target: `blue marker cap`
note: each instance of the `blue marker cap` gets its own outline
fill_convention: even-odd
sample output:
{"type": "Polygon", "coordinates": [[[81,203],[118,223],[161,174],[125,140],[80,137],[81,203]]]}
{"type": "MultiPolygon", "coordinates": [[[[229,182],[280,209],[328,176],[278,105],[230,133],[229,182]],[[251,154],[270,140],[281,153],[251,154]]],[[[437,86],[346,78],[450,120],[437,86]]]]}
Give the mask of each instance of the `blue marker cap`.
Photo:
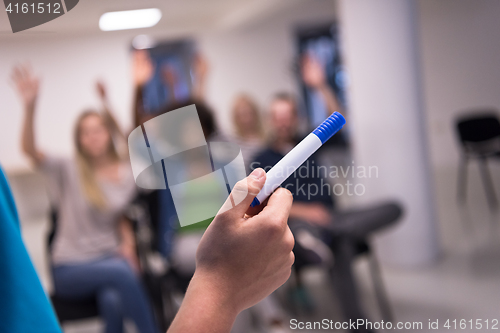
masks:
{"type": "Polygon", "coordinates": [[[266,182],[263,188],[253,200],[250,206],[253,207],[257,206],[268,197],[269,193],[275,189],[285,180],[312,154],[327,141],[337,132],[341,129],[346,122],[344,117],[339,112],[335,112],[324,121],[310,134],[295,147],[285,156],[268,172],[266,182]],[[277,170],[281,170],[286,167],[287,172],[275,171],[277,170]],[[318,138],[321,142],[321,145],[318,141],[318,138]],[[279,164],[280,168],[276,168],[279,164]]]}
{"type": "Polygon", "coordinates": [[[250,206],[250,207],[254,207],[260,205],[260,201],[256,198],[254,198],[250,206]]]}
{"type": "Polygon", "coordinates": [[[335,133],[341,129],[346,122],[344,117],[338,112],[335,112],[331,115],[324,121],[312,132],[320,139],[323,144],[331,138],[335,133]]]}

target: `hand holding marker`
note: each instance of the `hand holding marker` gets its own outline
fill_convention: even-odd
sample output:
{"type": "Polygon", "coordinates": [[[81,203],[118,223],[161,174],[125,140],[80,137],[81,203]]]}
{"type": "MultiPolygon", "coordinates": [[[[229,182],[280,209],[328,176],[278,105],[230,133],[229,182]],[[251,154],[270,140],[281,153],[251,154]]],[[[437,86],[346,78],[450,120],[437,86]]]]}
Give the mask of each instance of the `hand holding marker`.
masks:
{"type": "Polygon", "coordinates": [[[268,171],[266,181],[262,189],[253,201],[251,207],[259,205],[295,171],[299,167],[317,150],[337,132],[342,128],[345,123],[345,118],[339,112],[335,112],[330,116],[277,163],[272,169],[268,171]]]}

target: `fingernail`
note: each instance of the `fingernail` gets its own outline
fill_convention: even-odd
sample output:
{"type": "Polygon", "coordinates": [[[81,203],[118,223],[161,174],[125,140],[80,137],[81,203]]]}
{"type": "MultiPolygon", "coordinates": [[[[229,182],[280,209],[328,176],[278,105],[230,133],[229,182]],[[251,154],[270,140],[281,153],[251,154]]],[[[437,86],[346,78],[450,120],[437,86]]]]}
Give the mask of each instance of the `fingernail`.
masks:
{"type": "Polygon", "coordinates": [[[260,168],[256,168],[258,169],[253,170],[251,174],[249,175],[256,179],[258,180],[258,179],[262,178],[265,174],[264,170],[260,168]]]}

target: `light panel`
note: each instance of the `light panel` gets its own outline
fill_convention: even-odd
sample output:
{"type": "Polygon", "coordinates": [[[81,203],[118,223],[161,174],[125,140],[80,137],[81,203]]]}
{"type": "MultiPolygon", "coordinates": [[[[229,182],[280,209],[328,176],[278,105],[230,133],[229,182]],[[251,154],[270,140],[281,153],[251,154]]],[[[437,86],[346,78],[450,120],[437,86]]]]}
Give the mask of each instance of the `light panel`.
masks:
{"type": "Polygon", "coordinates": [[[145,9],[122,11],[104,13],[100,18],[99,22],[99,26],[102,31],[108,31],[132,29],[152,27],[158,23],[162,16],[161,11],[156,8],[148,8],[150,9],[145,9]]]}

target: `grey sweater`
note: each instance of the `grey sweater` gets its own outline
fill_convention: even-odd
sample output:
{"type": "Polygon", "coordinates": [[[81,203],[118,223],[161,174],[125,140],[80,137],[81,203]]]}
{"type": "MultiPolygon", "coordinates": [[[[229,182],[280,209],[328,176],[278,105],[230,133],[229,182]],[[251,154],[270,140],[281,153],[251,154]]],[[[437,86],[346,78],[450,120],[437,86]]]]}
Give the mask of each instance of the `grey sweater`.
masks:
{"type": "Polygon", "coordinates": [[[41,168],[47,179],[50,199],[58,214],[57,229],[52,251],[52,265],[79,263],[93,260],[100,257],[116,253],[119,245],[118,223],[123,212],[136,193],[136,187],[129,163],[123,163],[120,167],[120,178],[118,182],[100,180],[98,183],[107,201],[106,209],[100,210],[89,203],[84,196],[80,181],[76,160],[57,158],[48,156],[43,161],[41,168]]]}

